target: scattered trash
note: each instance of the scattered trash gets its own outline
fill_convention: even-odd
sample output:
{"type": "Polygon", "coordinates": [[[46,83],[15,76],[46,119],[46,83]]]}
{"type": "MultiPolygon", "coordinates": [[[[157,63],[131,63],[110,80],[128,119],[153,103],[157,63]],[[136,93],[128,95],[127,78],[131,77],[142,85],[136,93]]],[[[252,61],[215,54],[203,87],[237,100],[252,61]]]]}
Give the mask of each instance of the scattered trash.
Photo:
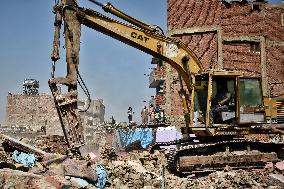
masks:
{"type": "Polygon", "coordinates": [[[92,152],[91,151],[88,155],[90,159],[91,160],[95,160],[97,157],[97,155],[92,152]]]}
{"type": "Polygon", "coordinates": [[[71,181],[75,182],[82,187],[87,187],[89,184],[87,181],[81,178],[73,177],[69,176],[65,176],[66,179],[71,181]]]}
{"type": "Polygon", "coordinates": [[[95,186],[101,189],[103,189],[105,186],[107,179],[107,173],[103,165],[97,165],[96,168],[96,172],[98,176],[97,183],[96,181],[95,186]]]}
{"type": "Polygon", "coordinates": [[[20,152],[16,150],[13,152],[12,159],[15,161],[24,165],[24,167],[28,167],[30,168],[34,166],[36,161],[36,159],[34,155],[35,154],[27,154],[23,152],[20,152]]]}

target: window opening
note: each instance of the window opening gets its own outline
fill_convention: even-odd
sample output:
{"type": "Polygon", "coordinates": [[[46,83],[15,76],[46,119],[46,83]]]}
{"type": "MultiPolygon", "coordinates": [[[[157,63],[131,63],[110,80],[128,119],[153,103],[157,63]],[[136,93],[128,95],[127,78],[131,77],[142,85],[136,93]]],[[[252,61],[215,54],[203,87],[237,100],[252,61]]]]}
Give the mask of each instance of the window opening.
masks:
{"type": "Polygon", "coordinates": [[[251,42],[250,45],[250,52],[255,53],[260,53],[260,43],[258,42],[251,42]]]}

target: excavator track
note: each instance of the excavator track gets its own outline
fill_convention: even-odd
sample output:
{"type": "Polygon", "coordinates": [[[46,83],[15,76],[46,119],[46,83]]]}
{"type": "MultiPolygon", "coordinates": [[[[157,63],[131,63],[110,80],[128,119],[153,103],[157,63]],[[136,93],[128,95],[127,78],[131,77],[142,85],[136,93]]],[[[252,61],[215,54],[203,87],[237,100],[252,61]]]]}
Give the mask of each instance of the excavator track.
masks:
{"type": "MultiPolygon", "coordinates": [[[[276,162],[284,158],[284,143],[278,143],[260,142],[250,141],[242,139],[237,139],[230,141],[224,141],[207,143],[193,142],[184,143],[179,146],[175,149],[171,149],[167,155],[168,170],[173,173],[182,175],[187,174],[199,174],[208,173],[216,171],[221,170],[228,166],[232,169],[264,168],[267,162],[276,162]]],[[[169,146],[177,142],[163,143],[164,146],[169,146]]],[[[158,145],[162,145],[161,143],[158,145]]]]}

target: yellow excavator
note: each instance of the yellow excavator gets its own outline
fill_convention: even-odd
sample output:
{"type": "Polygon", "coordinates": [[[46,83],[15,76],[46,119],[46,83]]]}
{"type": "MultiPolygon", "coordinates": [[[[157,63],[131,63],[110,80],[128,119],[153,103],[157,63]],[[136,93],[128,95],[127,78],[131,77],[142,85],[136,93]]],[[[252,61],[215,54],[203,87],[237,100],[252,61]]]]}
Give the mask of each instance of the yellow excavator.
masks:
{"type": "Polygon", "coordinates": [[[121,22],[90,9],[80,7],[75,0],[62,0],[57,2],[54,7],[55,19],[54,43],[51,58],[53,62],[52,76],[48,83],[50,87],[68,146],[71,152],[80,152],[80,147],[85,144],[82,125],[77,104],[77,84],[81,85],[88,96],[88,92],[78,70],[81,29],[81,24],[86,26],[140,50],[168,64],[178,71],[181,88],[180,92],[183,105],[185,124],[181,129],[183,139],[166,143],[155,143],[153,148],[169,145],[176,145],[175,149],[171,150],[168,156],[168,169],[177,173],[198,173],[209,172],[222,169],[227,165],[233,168],[246,168],[263,167],[267,161],[274,162],[283,158],[283,143],[262,142],[245,139],[243,137],[250,134],[266,134],[279,133],[284,126],[281,122],[284,97],[263,99],[260,78],[251,78],[243,77],[242,73],[237,71],[217,70],[204,70],[196,55],[179,40],[165,36],[158,26],[146,24],[122,12],[109,3],[102,4],[94,0],[90,0],[107,12],[125,21],[121,22]],[[54,77],[55,63],[59,58],[60,31],[63,20],[64,25],[67,71],[66,77],[54,77]],[[217,96],[225,89],[228,97],[225,108],[219,101],[217,96]],[[61,85],[67,86],[68,90],[65,94],[60,90],[61,85]],[[279,109],[279,116],[275,111],[275,107],[279,109]],[[196,137],[188,137],[193,133],[196,137]],[[267,116],[270,108],[272,113],[267,116]],[[279,106],[272,107],[271,103],[279,106]]]}

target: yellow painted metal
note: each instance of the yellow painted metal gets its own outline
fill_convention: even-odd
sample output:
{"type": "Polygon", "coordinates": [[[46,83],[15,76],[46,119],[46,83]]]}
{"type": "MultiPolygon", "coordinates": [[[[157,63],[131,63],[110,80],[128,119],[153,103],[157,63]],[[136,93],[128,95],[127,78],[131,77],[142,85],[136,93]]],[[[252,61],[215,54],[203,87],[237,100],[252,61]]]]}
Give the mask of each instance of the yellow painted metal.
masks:
{"type": "Polygon", "coordinates": [[[206,117],[206,127],[209,127],[210,125],[210,118],[211,114],[210,116],[211,107],[212,91],[212,76],[213,75],[209,74],[208,81],[208,91],[207,102],[206,117]]]}
{"type": "Polygon", "coordinates": [[[155,32],[155,29],[150,27],[150,26],[132,17],[128,15],[116,8],[110,3],[109,2],[106,4],[102,6],[104,7],[102,7],[104,11],[109,12],[114,15],[122,19],[139,27],[140,28],[153,32],[155,32]]]}
{"type": "Polygon", "coordinates": [[[237,77],[236,80],[237,83],[236,84],[237,89],[236,92],[236,98],[237,96],[236,100],[237,98],[236,103],[236,109],[237,107],[236,112],[236,118],[238,123],[240,123],[240,99],[239,101],[240,97],[240,77],[237,77]]]}
{"type": "Polygon", "coordinates": [[[231,77],[242,76],[243,74],[242,72],[238,71],[223,71],[221,70],[217,71],[211,70],[207,72],[209,73],[209,74],[213,76],[218,76],[231,77]]]}
{"type": "Polygon", "coordinates": [[[272,100],[271,98],[265,97],[264,98],[265,113],[266,117],[275,117],[273,118],[277,117],[277,111],[276,100],[272,100]]]}
{"type": "Polygon", "coordinates": [[[197,73],[203,70],[201,64],[193,52],[184,45],[181,41],[171,38],[166,37],[160,34],[141,29],[133,26],[127,25],[123,23],[102,15],[94,11],[87,10],[79,8],[76,8],[78,14],[82,16],[82,24],[86,25],[86,26],[96,30],[127,44],[163,60],[168,63],[178,71],[182,77],[188,90],[191,91],[191,85],[189,77],[183,65],[182,60],[185,56],[189,56],[189,61],[188,63],[191,74],[197,73]]]}
{"type": "Polygon", "coordinates": [[[194,110],[194,106],[195,92],[195,87],[196,89],[195,82],[196,84],[195,78],[196,77],[192,76],[192,90],[191,99],[191,103],[190,108],[191,106],[190,111],[190,124],[192,128],[193,125],[194,110]]]}
{"type": "Polygon", "coordinates": [[[284,95],[280,95],[272,98],[264,97],[263,101],[264,101],[265,112],[265,116],[268,118],[275,118],[273,119],[280,117],[284,117],[284,105],[283,103],[284,95]]]}
{"type": "Polygon", "coordinates": [[[187,128],[192,121],[192,110],[189,109],[191,104],[190,99],[192,99],[192,88],[191,77],[195,74],[200,73],[203,69],[201,64],[194,53],[183,43],[178,39],[167,37],[159,32],[159,31],[142,22],[131,17],[109,4],[103,5],[94,0],[95,3],[103,8],[107,12],[109,12],[121,18],[125,21],[134,25],[132,25],[113,19],[93,10],[79,7],[76,0],[61,0],[61,4],[56,5],[55,9],[63,12],[68,9],[76,13],[77,17],[81,24],[98,31],[142,51],[162,60],[170,65],[177,70],[185,84],[187,90],[186,90],[182,96],[185,117],[187,128]]]}

